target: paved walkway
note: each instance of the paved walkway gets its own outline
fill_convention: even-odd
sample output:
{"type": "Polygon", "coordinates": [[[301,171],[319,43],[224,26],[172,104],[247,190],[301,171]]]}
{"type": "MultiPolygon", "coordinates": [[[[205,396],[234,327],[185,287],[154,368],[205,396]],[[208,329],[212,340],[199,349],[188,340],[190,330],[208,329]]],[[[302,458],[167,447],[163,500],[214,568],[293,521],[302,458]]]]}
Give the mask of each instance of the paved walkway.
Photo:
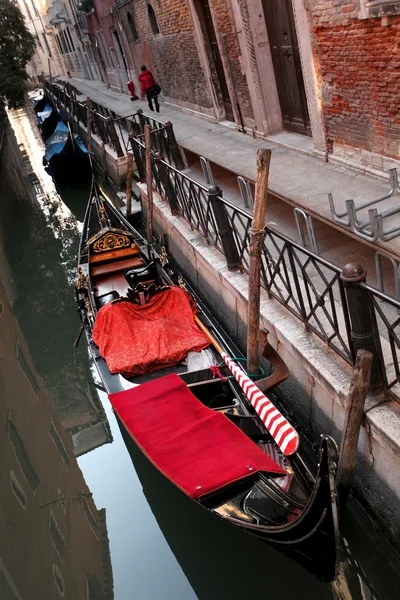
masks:
{"type": "MultiPolygon", "coordinates": [[[[253,181],[256,173],[256,153],[259,148],[272,148],[272,153],[269,186],[272,193],[292,204],[302,207],[315,217],[332,225],[358,240],[360,239],[348,229],[334,222],[331,216],[328,200],[328,193],[332,192],[338,212],[344,211],[346,199],[353,199],[356,206],[385,194],[389,189],[389,184],[382,179],[331,163],[325,163],[312,152],[312,139],[301,136],[301,152],[293,147],[299,136],[282,133],[265,140],[255,139],[250,135],[243,134],[226,126],[209,122],[205,119],[171,106],[161,104],[160,114],[151,113],[146,102],[141,100],[132,102],[127,94],[122,94],[108,89],[102,82],[73,79],[67,80],[82,93],[83,99],[89,97],[94,101],[110,109],[119,116],[128,116],[135,112],[139,107],[159,120],[172,122],[178,143],[185,149],[208,158],[210,162],[253,181]]],[[[379,241],[370,245],[400,258],[400,236],[388,242],[379,241]]],[[[398,194],[378,204],[379,211],[398,206],[400,198],[398,194]]],[[[400,226],[400,215],[390,217],[390,227],[400,226]]],[[[367,210],[357,213],[358,218],[368,217],[367,210]]]]}

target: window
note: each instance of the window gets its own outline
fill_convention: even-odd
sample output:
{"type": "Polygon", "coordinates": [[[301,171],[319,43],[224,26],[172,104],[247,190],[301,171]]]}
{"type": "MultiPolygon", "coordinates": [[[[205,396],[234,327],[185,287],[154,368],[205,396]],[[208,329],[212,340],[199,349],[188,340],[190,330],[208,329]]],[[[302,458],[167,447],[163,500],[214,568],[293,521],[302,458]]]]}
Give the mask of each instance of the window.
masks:
{"type": "Polygon", "coordinates": [[[64,561],[65,549],[65,541],[54,515],[51,509],[49,515],[49,531],[50,535],[53,545],[57,552],[61,560],[64,561]]]}
{"type": "Polygon", "coordinates": [[[68,49],[63,31],[61,30],[59,33],[59,38],[61,45],[63,49],[63,53],[67,54],[69,52],[68,49]]]}
{"type": "Polygon", "coordinates": [[[82,503],[85,516],[89,524],[96,536],[97,538],[98,536],[98,525],[96,520],[92,512],[86,499],[87,498],[83,498],[83,502],[82,503]]]}
{"type": "Polygon", "coordinates": [[[46,35],[45,33],[42,33],[43,40],[47,50],[49,57],[51,57],[51,52],[46,35]]]}
{"type": "Polygon", "coordinates": [[[19,483],[13,470],[11,470],[10,473],[10,482],[12,491],[14,495],[20,504],[23,509],[26,510],[27,504],[27,499],[24,491],[22,487],[19,483]]]}
{"type": "Polygon", "coordinates": [[[72,52],[75,51],[75,48],[71,34],[69,29],[66,29],[65,32],[67,39],[68,37],[70,47],[72,52]]]}
{"type": "Polygon", "coordinates": [[[129,27],[129,29],[131,36],[133,42],[136,42],[138,39],[138,35],[136,26],[135,21],[131,13],[128,11],[126,14],[127,18],[127,22],[129,27]]]}
{"type": "Polygon", "coordinates": [[[160,31],[156,15],[154,10],[151,4],[147,4],[147,8],[149,20],[153,34],[155,35],[160,33],[160,31]]]}
{"type": "Polygon", "coordinates": [[[40,49],[42,53],[44,52],[43,48],[41,44],[40,39],[38,35],[34,35],[35,40],[37,45],[40,49]]]}
{"type": "Polygon", "coordinates": [[[2,314],[4,310],[4,306],[2,302],[0,300],[0,315],[2,314]]]}
{"type": "Polygon", "coordinates": [[[400,0],[360,0],[360,5],[359,18],[369,18],[390,16],[400,14],[400,0]]]}
{"type": "Polygon", "coordinates": [[[52,567],[53,574],[55,581],[56,586],[59,593],[63,598],[65,594],[65,588],[63,578],[60,571],[57,566],[57,565],[53,564],[52,567]]]}
{"type": "Polygon", "coordinates": [[[58,35],[59,34],[55,34],[55,36],[54,36],[56,41],[57,47],[58,50],[60,54],[63,54],[63,52],[58,35]]]}
{"type": "Polygon", "coordinates": [[[17,342],[16,349],[16,355],[21,368],[24,374],[28,380],[36,396],[38,396],[40,389],[37,382],[35,377],[28,364],[20,346],[17,342]]]}
{"type": "Polygon", "coordinates": [[[38,476],[33,466],[30,461],[23,441],[10,415],[8,415],[8,421],[7,425],[8,433],[8,437],[14,452],[17,461],[24,477],[34,493],[36,492],[40,481],[38,476]]]}
{"type": "Polygon", "coordinates": [[[60,436],[54,425],[53,421],[50,421],[49,432],[51,438],[63,460],[67,467],[69,463],[69,457],[68,453],[60,436]]]}

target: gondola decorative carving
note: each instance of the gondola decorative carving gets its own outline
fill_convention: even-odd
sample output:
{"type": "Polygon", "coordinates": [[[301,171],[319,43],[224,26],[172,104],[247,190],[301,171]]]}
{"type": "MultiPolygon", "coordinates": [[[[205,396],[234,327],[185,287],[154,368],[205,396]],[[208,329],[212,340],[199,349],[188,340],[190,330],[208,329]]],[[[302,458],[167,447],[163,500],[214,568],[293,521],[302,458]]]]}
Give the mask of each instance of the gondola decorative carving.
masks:
{"type": "Polygon", "coordinates": [[[131,239],[127,236],[119,233],[109,232],[102,237],[93,244],[92,250],[94,253],[98,253],[128,247],[131,245],[131,239]]]}

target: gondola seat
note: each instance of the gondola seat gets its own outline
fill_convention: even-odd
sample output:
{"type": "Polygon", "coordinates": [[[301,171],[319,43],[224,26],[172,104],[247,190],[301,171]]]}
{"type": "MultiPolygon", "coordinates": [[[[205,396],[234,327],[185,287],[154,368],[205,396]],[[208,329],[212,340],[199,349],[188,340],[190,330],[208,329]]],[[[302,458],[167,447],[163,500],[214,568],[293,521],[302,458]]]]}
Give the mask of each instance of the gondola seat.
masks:
{"type": "Polygon", "coordinates": [[[129,390],[109,395],[110,402],[127,430],[142,450],[161,472],[192,498],[200,498],[229,484],[254,475],[259,471],[285,475],[286,471],[277,464],[224,415],[205,407],[192,393],[178,375],[172,374],[144,384],[129,390]]]}
{"type": "Polygon", "coordinates": [[[98,347],[101,355],[106,360],[110,373],[120,373],[126,377],[133,377],[179,364],[191,350],[197,352],[209,346],[209,340],[196,324],[194,314],[197,310],[188,292],[179,287],[174,286],[152,296],[144,305],[131,302],[108,303],[99,310],[92,333],[93,340],[98,347]]]}
{"type": "Polygon", "coordinates": [[[106,293],[96,297],[96,305],[98,309],[99,309],[109,303],[119,298],[120,298],[120,294],[117,291],[113,290],[106,293]]]}
{"type": "Polygon", "coordinates": [[[145,264],[141,258],[133,257],[122,260],[98,265],[91,267],[91,276],[94,277],[124,271],[130,268],[139,267],[145,264]]]}
{"type": "Polygon", "coordinates": [[[130,257],[137,256],[140,252],[140,248],[136,245],[128,248],[123,248],[115,250],[112,250],[91,255],[90,258],[90,264],[99,264],[108,262],[113,261],[119,258],[122,259],[130,257]]]}

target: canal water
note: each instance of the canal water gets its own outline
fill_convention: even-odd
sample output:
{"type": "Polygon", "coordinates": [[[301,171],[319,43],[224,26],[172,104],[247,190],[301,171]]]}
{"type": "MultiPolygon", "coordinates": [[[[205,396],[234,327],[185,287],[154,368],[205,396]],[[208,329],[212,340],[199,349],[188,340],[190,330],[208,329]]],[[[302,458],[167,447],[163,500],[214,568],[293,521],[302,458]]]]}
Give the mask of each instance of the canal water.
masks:
{"type": "Polygon", "coordinates": [[[101,389],[83,342],[75,349],[74,344],[80,325],[74,301],[75,257],[90,184],[72,185],[57,188],[42,167],[43,144],[29,110],[15,112],[10,117],[14,134],[23,156],[23,173],[14,172],[12,176],[30,181],[27,193],[18,196],[2,170],[0,209],[0,419],[3,429],[0,439],[0,599],[44,600],[55,598],[101,600],[242,600],[248,598],[323,599],[330,598],[394,600],[400,598],[400,562],[361,509],[353,506],[344,523],[342,577],[335,586],[322,585],[289,560],[265,544],[212,517],[162,477],[120,430],[105,393],[101,389]]]}

